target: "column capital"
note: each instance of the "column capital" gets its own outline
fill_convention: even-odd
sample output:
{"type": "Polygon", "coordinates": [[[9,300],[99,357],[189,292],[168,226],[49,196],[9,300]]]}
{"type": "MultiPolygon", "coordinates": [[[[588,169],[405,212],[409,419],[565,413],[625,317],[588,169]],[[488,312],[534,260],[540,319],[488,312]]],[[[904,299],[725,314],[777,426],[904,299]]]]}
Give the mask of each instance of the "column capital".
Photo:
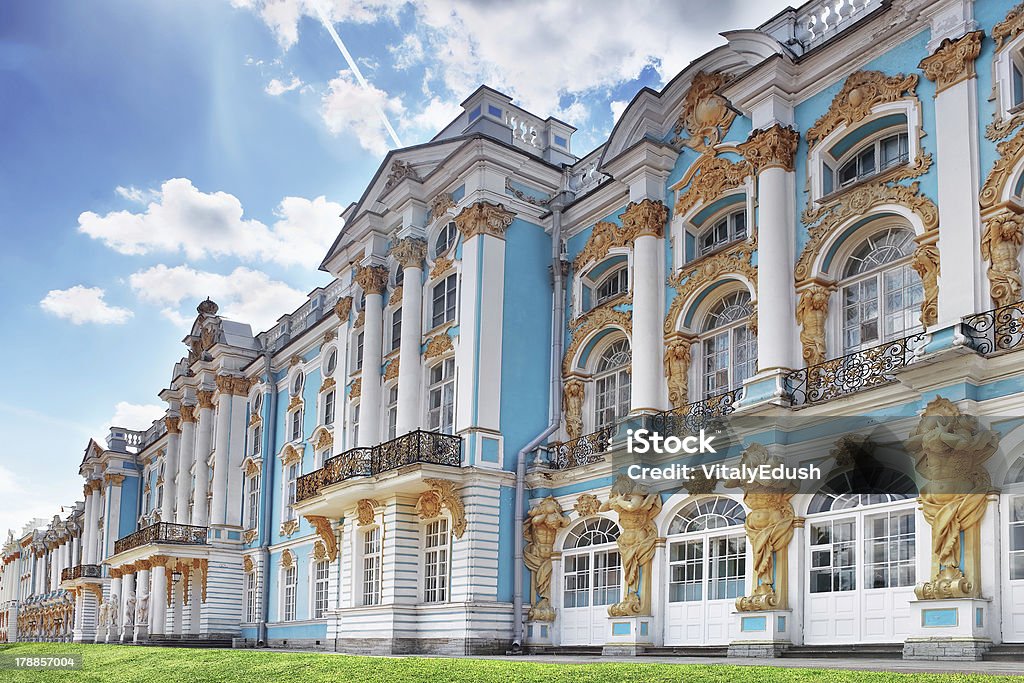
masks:
{"type": "Polygon", "coordinates": [[[794,159],[799,140],[799,133],[792,128],[776,124],[768,128],[753,131],[747,141],[738,145],[738,149],[751,165],[756,174],[770,168],[780,168],[787,172],[792,172],[794,168],[794,159]]]}
{"type": "Polygon", "coordinates": [[[381,266],[360,266],[357,271],[355,277],[356,281],[367,295],[376,294],[383,294],[386,288],[388,277],[388,273],[387,269],[381,266]]]}
{"type": "Polygon", "coordinates": [[[932,55],[922,60],[919,65],[928,79],[936,83],[935,96],[960,82],[976,77],[975,61],[979,54],[984,32],[979,30],[967,34],[955,40],[947,38],[942,41],[940,45],[932,55]]]}
{"type": "Polygon", "coordinates": [[[179,418],[171,416],[166,416],[164,419],[166,429],[168,434],[180,434],[180,422],[179,418]]]}
{"type": "Polygon", "coordinates": [[[353,302],[353,297],[349,296],[339,298],[339,301],[335,304],[334,311],[339,319],[344,322],[348,320],[351,310],[353,302]]]}
{"type": "Polygon", "coordinates": [[[214,392],[207,390],[201,390],[197,392],[198,406],[200,410],[208,409],[210,410],[214,409],[213,396],[214,392]]]}
{"type": "Polygon", "coordinates": [[[504,239],[506,230],[516,215],[505,208],[503,204],[495,204],[484,201],[479,201],[465,207],[455,218],[456,227],[466,240],[481,234],[490,235],[499,239],[504,239]]]}
{"type": "Polygon", "coordinates": [[[88,485],[94,492],[101,490],[102,483],[100,479],[91,479],[88,481],[88,485]]]}
{"type": "Polygon", "coordinates": [[[217,375],[215,381],[218,393],[236,396],[247,396],[250,389],[257,381],[253,378],[248,378],[236,376],[222,375],[217,375]]]}
{"type": "Polygon", "coordinates": [[[195,405],[188,405],[184,404],[180,406],[180,423],[194,423],[196,420],[195,409],[195,405]]]}
{"type": "Polygon", "coordinates": [[[90,496],[93,490],[89,482],[86,482],[83,486],[83,495],[86,499],[90,496]]]}
{"type": "Polygon", "coordinates": [[[395,243],[390,252],[400,264],[402,268],[422,268],[422,263],[426,255],[427,246],[425,240],[419,238],[407,237],[395,243]]]}
{"type": "Polygon", "coordinates": [[[121,486],[126,476],[122,474],[104,474],[104,483],[109,484],[115,486],[121,486]]]}
{"type": "Polygon", "coordinates": [[[668,215],[667,207],[660,201],[647,198],[637,202],[630,202],[624,212],[620,215],[623,226],[633,239],[644,236],[650,236],[662,238],[668,215]]]}

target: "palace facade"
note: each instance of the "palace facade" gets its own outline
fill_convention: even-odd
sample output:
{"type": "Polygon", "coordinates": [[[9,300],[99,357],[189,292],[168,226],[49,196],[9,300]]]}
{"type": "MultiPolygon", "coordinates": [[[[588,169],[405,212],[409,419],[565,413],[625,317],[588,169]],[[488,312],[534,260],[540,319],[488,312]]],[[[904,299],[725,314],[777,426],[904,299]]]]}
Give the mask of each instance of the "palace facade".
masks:
{"type": "Polygon", "coordinates": [[[603,144],[580,158],[572,150],[573,126],[526,112],[501,93],[482,86],[462,104],[463,112],[430,142],[389,153],[362,194],[343,214],[344,226],[320,266],[335,279],[270,329],[257,333],[204,300],[162,398],[167,416],[143,432],[112,428],[106,444],[89,443],[82,458],[83,500],[7,539],[0,568],[0,639],[132,643],[181,641],[378,653],[501,653],[518,646],[537,651],[676,652],[771,656],[818,647],[867,646],[913,658],[981,658],[1024,643],[1024,335],[1021,258],[1024,235],[1024,8],[996,0],[813,0],[754,29],[726,32],[725,44],[699,58],[659,91],[638,91],[603,144]],[[724,448],[693,463],[818,465],[822,482],[631,480],[623,477],[626,431],[641,426],[675,434],[705,426],[721,435],[724,448]]]}

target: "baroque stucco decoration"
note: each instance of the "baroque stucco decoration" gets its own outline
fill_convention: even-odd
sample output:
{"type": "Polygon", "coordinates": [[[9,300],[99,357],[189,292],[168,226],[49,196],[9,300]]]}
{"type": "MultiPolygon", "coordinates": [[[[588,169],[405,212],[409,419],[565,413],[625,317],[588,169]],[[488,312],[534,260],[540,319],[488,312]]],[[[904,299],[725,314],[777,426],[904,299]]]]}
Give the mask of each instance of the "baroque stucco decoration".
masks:
{"type": "Polygon", "coordinates": [[[367,296],[377,294],[382,296],[386,289],[388,278],[388,270],[382,266],[360,266],[355,275],[355,279],[363,291],[367,296]]]}
{"type": "Polygon", "coordinates": [[[664,362],[664,367],[668,388],[669,399],[671,407],[680,407],[689,403],[688,381],[690,368],[692,360],[691,347],[695,338],[679,333],[674,333],[666,342],[664,362]]]}
{"type": "Polygon", "coordinates": [[[801,327],[799,335],[802,348],[802,356],[807,368],[825,361],[827,357],[826,340],[826,324],[832,287],[817,283],[814,283],[800,291],[796,311],[796,320],[801,327]]]}
{"type": "Polygon", "coordinates": [[[683,102],[683,109],[673,130],[674,136],[669,143],[675,146],[685,146],[703,153],[721,142],[737,116],[724,97],[715,92],[729,82],[729,76],[721,72],[707,73],[700,70],[693,78],[683,102]],[[688,137],[683,137],[684,131],[688,137]]]}
{"type": "Polygon", "coordinates": [[[586,265],[600,261],[614,248],[626,247],[632,244],[636,238],[647,235],[658,237],[662,236],[668,213],[667,207],[660,201],[645,199],[639,202],[630,202],[620,216],[622,223],[621,227],[611,222],[603,221],[596,223],[585,245],[573,262],[573,268],[580,273],[586,265]]]}
{"type": "Polygon", "coordinates": [[[940,254],[937,245],[938,235],[935,231],[920,237],[912,258],[911,265],[922,281],[923,297],[919,319],[923,327],[927,328],[936,324],[938,319],[938,278],[940,274],[940,254]]]}
{"type": "Polygon", "coordinates": [[[532,575],[531,605],[528,615],[529,621],[553,622],[557,615],[551,603],[552,558],[554,542],[559,531],[570,523],[569,517],[564,514],[560,504],[554,497],[548,496],[528,511],[524,527],[524,537],[527,542],[523,554],[524,563],[532,575]]]}
{"type": "Polygon", "coordinates": [[[375,499],[360,499],[357,503],[357,518],[359,526],[369,526],[375,523],[376,510],[380,504],[375,499]]]}
{"type": "Polygon", "coordinates": [[[676,290],[664,323],[664,334],[669,335],[675,332],[676,323],[682,313],[683,307],[698,290],[717,281],[725,279],[730,275],[741,276],[756,288],[757,278],[757,269],[751,263],[752,245],[748,243],[741,243],[737,246],[703,259],[692,265],[682,269],[668,280],[668,284],[676,290]]]}
{"type": "Polygon", "coordinates": [[[582,436],[583,426],[583,407],[585,392],[585,386],[583,382],[575,377],[566,381],[563,390],[563,407],[568,438],[574,440],[582,436]]]}
{"type": "Polygon", "coordinates": [[[997,308],[1021,301],[1022,281],[1019,256],[1024,239],[1024,216],[1011,209],[1005,209],[987,218],[981,244],[981,256],[989,262],[987,276],[989,280],[990,295],[997,308]]]}
{"type": "Polygon", "coordinates": [[[447,509],[451,517],[452,527],[452,534],[457,538],[462,538],[467,528],[467,523],[464,506],[458,492],[455,489],[455,482],[439,479],[425,479],[424,483],[432,488],[422,493],[418,498],[415,509],[420,519],[431,519],[440,515],[442,508],[447,509]]]}
{"type": "Polygon", "coordinates": [[[337,541],[331,521],[327,517],[314,515],[305,515],[305,519],[313,526],[323,543],[326,550],[327,557],[333,562],[336,559],[338,550],[337,541]]]}
{"type": "Polygon", "coordinates": [[[281,536],[289,537],[295,534],[299,529],[299,521],[294,519],[283,522],[280,527],[279,532],[281,536]]]}
{"type": "MultiPolygon", "coordinates": [[[[724,483],[727,488],[742,488],[744,492],[743,502],[750,511],[744,521],[753,561],[753,588],[751,594],[736,599],[736,609],[741,612],[787,608],[786,589],[788,578],[788,546],[793,536],[796,518],[791,501],[797,489],[793,482],[770,477],[754,476],[753,481],[729,480],[724,483]]],[[[746,448],[739,463],[757,472],[763,464],[772,469],[782,463],[762,444],[754,443],[746,448]]]]}
{"type": "Polygon", "coordinates": [[[215,379],[216,389],[218,393],[227,395],[238,396],[247,396],[250,390],[257,380],[254,378],[247,378],[238,376],[222,375],[218,375],[215,379]]]}
{"type": "Polygon", "coordinates": [[[810,146],[814,146],[840,126],[856,124],[868,116],[873,108],[879,104],[897,101],[906,97],[916,97],[916,88],[919,80],[917,75],[898,74],[890,77],[880,71],[859,71],[848,77],[838,94],[834,98],[829,108],[806,133],[806,138],[810,146]]]}
{"type": "Polygon", "coordinates": [[[400,358],[394,357],[388,364],[384,374],[383,379],[386,383],[399,377],[400,369],[400,358]]]}
{"type": "Polygon", "coordinates": [[[440,356],[454,349],[451,337],[446,331],[442,332],[428,339],[424,353],[424,358],[429,360],[440,356]]]}
{"type": "Polygon", "coordinates": [[[578,496],[573,508],[581,518],[592,516],[597,514],[600,510],[602,504],[598,498],[594,495],[585,493],[578,496]]]}
{"type": "Polygon", "coordinates": [[[981,546],[980,527],[988,502],[986,498],[992,483],[984,464],[998,449],[998,433],[982,427],[976,417],[964,414],[947,398],[938,397],[927,405],[918,424],[905,443],[906,450],[914,457],[916,471],[929,481],[921,488],[919,501],[922,512],[932,531],[932,579],[914,587],[917,598],[923,600],[950,598],[976,597],[980,596],[980,578],[981,546]]]}
{"type": "Polygon", "coordinates": [[[333,447],[334,440],[333,435],[329,429],[321,427],[316,440],[314,443],[314,451],[320,451],[333,447]]]}
{"type": "Polygon", "coordinates": [[[621,559],[625,589],[623,600],[608,607],[608,614],[612,617],[651,615],[651,574],[658,534],[654,519],[662,509],[660,494],[650,493],[638,482],[620,474],[613,484],[607,501],[601,506],[600,511],[616,511],[621,530],[617,543],[621,559]]]}
{"type": "Polygon", "coordinates": [[[780,168],[787,172],[792,172],[794,168],[794,160],[799,141],[799,133],[791,128],[775,124],[769,128],[753,131],[747,141],[738,145],[739,151],[749,163],[754,172],[758,173],[771,168],[780,168]]]}
{"type": "Polygon", "coordinates": [[[455,218],[456,227],[462,235],[464,240],[468,240],[478,235],[488,235],[504,240],[505,233],[516,215],[501,204],[495,204],[484,201],[478,201],[464,208],[455,218]]]}
{"type": "Polygon", "coordinates": [[[443,256],[439,256],[434,262],[429,274],[430,279],[435,279],[445,274],[449,270],[454,267],[455,263],[453,259],[443,256]]]}
{"type": "Polygon", "coordinates": [[[675,213],[682,216],[693,207],[715,201],[726,191],[743,185],[746,179],[752,172],[751,165],[745,160],[734,162],[720,156],[703,155],[696,161],[680,183],[673,189],[687,188],[678,197],[675,206],[675,213]]]}
{"type": "Polygon", "coordinates": [[[357,399],[361,397],[361,378],[357,378],[350,383],[349,395],[349,399],[353,400],[357,399]]]}
{"type": "Polygon", "coordinates": [[[992,29],[991,34],[997,52],[1003,49],[1007,43],[1013,39],[1024,30],[1024,2],[1012,8],[1006,15],[1003,21],[999,22],[992,29]]]}
{"type": "Polygon", "coordinates": [[[422,180],[410,162],[401,160],[394,160],[391,166],[382,192],[386,192],[399,184],[406,179],[410,179],[416,181],[422,180]]]}
{"type": "Polygon", "coordinates": [[[928,79],[936,83],[935,96],[948,88],[976,76],[974,63],[980,52],[984,31],[974,31],[955,40],[948,38],[944,39],[934,53],[920,62],[919,67],[928,79]]]}
{"type": "MultiPolygon", "coordinates": [[[[570,375],[575,357],[579,351],[582,344],[594,333],[609,327],[617,327],[625,331],[627,335],[631,335],[632,331],[631,311],[616,311],[613,306],[605,304],[590,311],[571,331],[572,339],[566,350],[563,360],[563,375],[570,375]]],[[[619,301],[607,302],[614,305],[619,305],[619,301]]]]}
{"type": "Polygon", "coordinates": [[[456,204],[451,193],[443,192],[432,198],[429,206],[431,219],[435,220],[446,213],[451,209],[455,208],[456,204]]]}
{"type": "Polygon", "coordinates": [[[353,296],[347,296],[339,299],[334,308],[334,311],[336,315],[341,322],[347,322],[348,318],[349,318],[353,303],[353,296]]]}
{"type": "Polygon", "coordinates": [[[422,263],[426,255],[427,247],[425,240],[418,238],[408,237],[396,242],[389,252],[396,260],[402,268],[422,268],[422,263]]]}

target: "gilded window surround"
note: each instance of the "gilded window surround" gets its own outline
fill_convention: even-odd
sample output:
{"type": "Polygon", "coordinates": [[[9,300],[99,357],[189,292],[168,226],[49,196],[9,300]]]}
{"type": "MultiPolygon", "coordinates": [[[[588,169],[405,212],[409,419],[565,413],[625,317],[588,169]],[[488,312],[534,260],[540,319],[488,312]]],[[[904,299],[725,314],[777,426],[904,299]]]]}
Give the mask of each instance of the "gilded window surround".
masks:
{"type": "Polygon", "coordinates": [[[618,311],[613,308],[621,304],[616,300],[612,300],[593,309],[579,319],[578,323],[570,324],[570,330],[572,339],[565,352],[563,359],[563,376],[571,375],[577,356],[586,342],[596,333],[610,327],[619,329],[624,332],[630,339],[632,335],[632,311],[618,311]]]}
{"type": "Polygon", "coordinates": [[[975,78],[975,61],[979,54],[984,31],[974,31],[954,40],[944,39],[937,50],[930,56],[922,60],[919,65],[928,79],[936,82],[935,97],[945,90],[963,81],[975,78]]]}
{"type": "Polygon", "coordinates": [[[751,288],[751,302],[755,312],[752,317],[756,318],[756,297],[757,269],[752,264],[753,247],[749,242],[743,241],[719,253],[704,258],[683,268],[677,273],[669,278],[668,284],[676,290],[664,321],[664,334],[669,336],[676,332],[679,319],[695,294],[706,287],[730,275],[737,276],[751,288]]]}
{"type": "Polygon", "coordinates": [[[1011,40],[1024,31],[1024,2],[1010,9],[1003,21],[998,23],[993,27],[991,35],[995,43],[995,47],[997,53],[1003,50],[1011,40]]]}

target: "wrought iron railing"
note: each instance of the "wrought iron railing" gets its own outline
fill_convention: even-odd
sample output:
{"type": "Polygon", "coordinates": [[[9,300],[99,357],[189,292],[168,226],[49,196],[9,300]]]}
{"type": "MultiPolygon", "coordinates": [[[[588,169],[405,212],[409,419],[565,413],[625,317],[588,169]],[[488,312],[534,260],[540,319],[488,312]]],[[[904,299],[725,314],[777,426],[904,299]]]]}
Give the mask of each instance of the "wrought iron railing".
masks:
{"type": "Polygon", "coordinates": [[[114,547],[114,553],[118,554],[137,547],[151,543],[163,543],[189,545],[204,545],[207,541],[207,527],[174,524],[165,522],[160,522],[144,528],[116,541],[114,547]]]}
{"type": "Polygon", "coordinates": [[[980,354],[985,355],[1024,347],[1024,300],[982,313],[966,316],[963,320],[962,330],[970,346],[980,354]]]}
{"type": "Polygon", "coordinates": [[[560,469],[568,469],[583,466],[604,460],[605,453],[610,450],[612,441],[618,429],[619,423],[614,423],[596,431],[565,442],[551,444],[550,450],[550,463],[553,468],[560,469]]]}
{"type": "Polygon", "coordinates": [[[101,578],[102,574],[102,568],[98,565],[90,564],[80,565],[64,568],[61,573],[61,580],[66,581],[81,578],[101,578]]]}
{"type": "Polygon", "coordinates": [[[922,353],[927,340],[927,334],[921,333],[862,350],[789,373],[786,378],[787,390],[793,405],[817,404],[895,381],[895,371],[912,363],[922,353]]]}
{"type": "Polygon", "coordinates": [[[742,394],[742,389],[736,389],[710,396],[702,400],[652,415],[651,430],[663,436],[681,436],[699,433],[702,429],[706,431],[721,431],[723,424],[722,418],[734,412],[742,394]]]}
{"type": "Polygon", "coordinates": [[[354,448],[326,460],[322,468],[301,477],[297,480],[296,499],[303,500],[315,496],[325,487],[355,477],[365,477],[417,463],[436,464],[457,467],[461,466],[461,437],[435,432],[418,430],[372,447],[354,448]]]}

